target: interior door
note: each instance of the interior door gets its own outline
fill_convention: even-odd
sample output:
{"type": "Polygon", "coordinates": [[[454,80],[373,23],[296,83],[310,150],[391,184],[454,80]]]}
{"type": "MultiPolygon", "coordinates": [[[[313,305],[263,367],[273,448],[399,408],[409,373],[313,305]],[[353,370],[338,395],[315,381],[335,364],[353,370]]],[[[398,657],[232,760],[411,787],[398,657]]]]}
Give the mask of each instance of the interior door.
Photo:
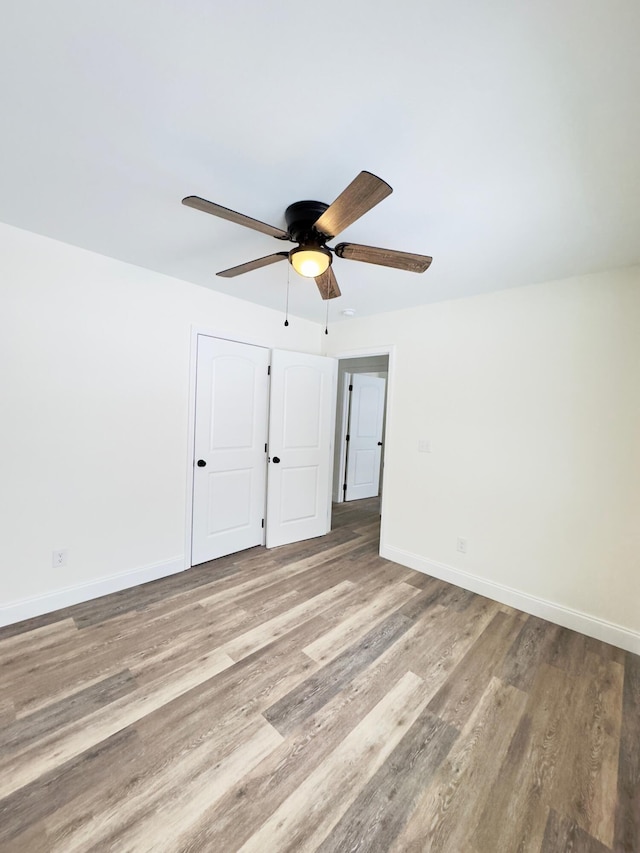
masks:
{"type": "Polygon", "coordinates": [[[266,349],[198,334],[197,349],[192,541],[192,565],[264,543],[263,521],[265,505],[269,379],[268,372],[270,352],[266,349]]]}
{"type": "Polygon", "coordinates": [[[331,529],[331,490],[337,368],[337,360],[329,358],[278,350],[272,350],[271,385],[266,546],[271,547],[323,535],[331,529]]]}
{"type": "Polygon", "coordinates": [[[348,438],[345,501],[354,500],[377,496],[379,492],[380,475],[386,380],[382,378],[353,373],[351,381],[351,393],[348,438]]]}

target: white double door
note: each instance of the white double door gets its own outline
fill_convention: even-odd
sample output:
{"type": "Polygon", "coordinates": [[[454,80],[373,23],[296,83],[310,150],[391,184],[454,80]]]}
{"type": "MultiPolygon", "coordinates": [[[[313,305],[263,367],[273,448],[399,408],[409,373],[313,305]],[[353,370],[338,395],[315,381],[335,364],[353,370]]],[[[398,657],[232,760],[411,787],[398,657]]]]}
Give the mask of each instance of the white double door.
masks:
{"type": "Polygon", "coordinates": [[[198,334],[197,355],[192,528],[192,565],[261,544],[271,547],[325,534],[330,529],[332,440],[335,411],[336,361],[322,357],[263,348],[198,334]]]}

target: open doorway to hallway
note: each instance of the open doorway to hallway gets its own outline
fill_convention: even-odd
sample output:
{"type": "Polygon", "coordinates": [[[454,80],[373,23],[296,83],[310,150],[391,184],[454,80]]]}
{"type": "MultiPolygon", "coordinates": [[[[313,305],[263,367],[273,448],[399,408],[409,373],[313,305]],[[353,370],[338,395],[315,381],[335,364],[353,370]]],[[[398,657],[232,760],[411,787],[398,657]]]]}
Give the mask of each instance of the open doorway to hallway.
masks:
{"type": "Polygon", "coordinates": [[[370,512],[374,510],[380,515],[381,498],[384,480],[384,455],[387,391],[389,372],[389,354],[339,358],[337,393],[335,451],[334,455],[333,518],[336,523],[349,510],[344,504],[357,504],[370,512]]]}

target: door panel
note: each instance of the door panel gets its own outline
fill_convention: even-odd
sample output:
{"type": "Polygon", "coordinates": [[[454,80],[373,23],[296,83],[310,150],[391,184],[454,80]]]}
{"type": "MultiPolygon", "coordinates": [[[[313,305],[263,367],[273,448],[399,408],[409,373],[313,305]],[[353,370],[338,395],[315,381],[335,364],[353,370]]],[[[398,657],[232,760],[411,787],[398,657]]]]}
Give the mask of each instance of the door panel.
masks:
{"type": "MultiPolygon", "coordinates": [[[[286,414],[283,424],[282,449],[291,450],[309,448],[313,449],[319,446],[322,424],[323,408],[315,404],[322,398],[322,386],[323,376],[314,365],[293,365],[284,367],[282,377],[284,394],[283,409],[286,414]]],[[[273,381],[280,381],[274,376],[273,381]]],[[[275,364],[272,369],[278,370],[275,364]]]]}
{"type": "Polygon", "coordinates": [[[192,542],[192,566],[264,542],[263,526],[266,480],[266,460],[269,350],[235,342],[199,335],[197,347],[195,442],[192,542]],[[197,459],[206,463],[202,468],[196,465],[197,459]]]}
{"type": "Polygon", "coordinates": [[[233,471],[208,472],[208,510],[207,529],[210,534],[218,534],[222,532],[248,528],[251,518],[251,499],[253,480],[251,469],[241,469],[233,471]]]}
{"type": "Polygon", "coordinates": [[[318,500],[318,466],[309,466],[307,467],[284,468],[281,473],[281,522],[286,523],[317,517],[319,513],[318,500]]]}
{"type": "Polygon", "coordinates": [[[247,449],[253,446],[255,429],[255,403],[254,385],[256,378],[256,367],[252,360],[245,356],[217,356],[213,362],[211,374],[212,388],[211,392],[212,408],[210,446],[210,450],[247,449]]]}
{"type": "Polygon", "coordinates": [[[335,390],[337,371],[337,360],[324,357],[274,350],[272,354],[269,448],[266,545],[271,547],[323,535],[330,529],[332,459],[333,436],[335,427],[335,390]]]}
{"type": "Polygon", "coordinates": [[[346,471],[346,483],[345,500],[354,500],[377,496],[379,491],[382,432],[383,428],[386,379],[353,373],[351,381],[352,386],[350,408],[348,453],[346,471]]]}
{"type": "Polygon", "coordinates": [[[377,455],[374,450],[362,449],[356,452],[355,456],[353,486],[358,486],[372,484],[375,482],[375,471],[377,459],[377,455]]]}

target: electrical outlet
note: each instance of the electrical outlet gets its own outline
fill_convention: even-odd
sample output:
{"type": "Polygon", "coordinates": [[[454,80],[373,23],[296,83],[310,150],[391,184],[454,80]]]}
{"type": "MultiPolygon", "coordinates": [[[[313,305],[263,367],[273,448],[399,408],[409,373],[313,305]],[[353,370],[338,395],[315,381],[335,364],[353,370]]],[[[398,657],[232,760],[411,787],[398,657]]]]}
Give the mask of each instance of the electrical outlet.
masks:
{"type": "Polygon", "coordinates": [[[431,441],[428,439],[418,439],[418,452],[428,453],[432,452],[431,451],[431,441]]]}
{"type": "Polygon", "coordinates": [[[467,539],[464,537],[457,537],[457,551],[466,555],[467,551],[467,539]]]}
{"type": "Polygon", "coordinates": [[[63,567],[67,565],[68,551],[65,547],[65,549],[54,550],[52,553],[52,564],[53,568],[58,568],[63,567]]]}

